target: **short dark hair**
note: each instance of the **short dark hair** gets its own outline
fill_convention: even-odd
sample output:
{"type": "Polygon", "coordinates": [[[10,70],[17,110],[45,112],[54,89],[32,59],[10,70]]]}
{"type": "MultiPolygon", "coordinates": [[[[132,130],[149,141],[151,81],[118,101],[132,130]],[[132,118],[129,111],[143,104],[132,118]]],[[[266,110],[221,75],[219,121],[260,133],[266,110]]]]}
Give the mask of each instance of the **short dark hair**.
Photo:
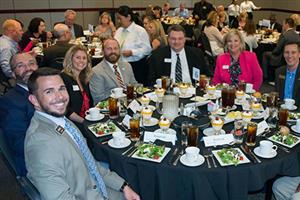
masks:
{"type": "Polygon", "coordinates": [[[298,51],[300,51],[300,42],[298,41],[289,41],[284,44],[284,48],[288,45],[297,45],[298,47],[298,51]]]}
{"type": "Polygon", "coordinates": [[[38,28],[40,24],[40,22],[44,22],[45,24],[45,22],[42,18],[36,17],[32,19],[29,24],[28,29],[31,33],[36,33],[38,32],[38,28]]]}
{"type": "Polygon", "coordinates": [[[52,68],[44,67],[38,69],[31,74],[28,80],[27,86],[28,85],[29,94],[34,94],[37,90],[38,88],[37,83],[37,79],[40,77],[50,76],[54,76],[57,75],[61,77],[60,73],[61,73],[60,71],[52,68]]]}
{"type": "Polygon", "coordinates": [[[295,26],[295,21],[291,18],[286,18],[284,22],[284,23],[289,25],[290,28],[294,28],[295,26]]]}
{"type": "Polygon", "coordinates": [[[131,8],[125,5],[121,6],[120,6],[117,11],[117,13],[125,17],[131,16],[131,19],[129,20],[134,21],[134,14],[131,8]]]}
{"type": "Polygon", "coordinates": [[[170,35],[171,31],[182,32],[183,32],[185,36],[186,34],[185,29],[180,25],[176,24],[171,26],[170,26],[167,31],[168,35],[170,35]]]}

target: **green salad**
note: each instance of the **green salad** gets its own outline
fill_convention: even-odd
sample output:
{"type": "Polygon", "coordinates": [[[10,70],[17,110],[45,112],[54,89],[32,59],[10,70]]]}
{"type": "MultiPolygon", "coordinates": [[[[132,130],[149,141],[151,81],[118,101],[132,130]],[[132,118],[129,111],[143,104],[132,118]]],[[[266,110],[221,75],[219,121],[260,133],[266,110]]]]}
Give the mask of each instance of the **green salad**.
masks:
{"type": "Polygon", "coordinates": [[[285,145],[291,146],[295,143],[298,142],[299,138],[296,137],[291,134],[283,135],[279,133],[277,133],[271,137],[274,141],[276,141],[280,143],[287,144],[285,145]]]}
{"type": "Polygon", "coordinates": [[[108,109],[108,101],[106,100],[107,101],[102,101],[97,104],[96,107],[98,107],[100,109],[108,109]]]}
{"type": "Polygon", "coordinates": [[[143,144],[139,146],[138,145],[138,149],[136,155],[140,157],[148,158],[153,159],[159,159],[163,154],[165,150],[165,146],[158,146],[154,144],[143,144]]]}
{"type": "Polygon", "coordinates": [[[95,132],[99,135],[108,134],[116,131],[116,126],[113,122],[110,122],[106,123],[98,123],[92,126],[92,130],[95,132]]]}
{"type": "Polygon", "coordinates": [[[219,156],[223,163],[228,164],[232,164],[237,165],[240,161],[244,160],[244,158],[240,151],[237,150],[232,148],[227,148],[229,149],[221,149],[221,150],[217,152],[218,157],[219,156]]]}
{"type": "Polygon", "coordinates": [[[288,120],[295,120],[300,119],[300,113],[296,113],[290,112],[289,111],[288,120]]]}

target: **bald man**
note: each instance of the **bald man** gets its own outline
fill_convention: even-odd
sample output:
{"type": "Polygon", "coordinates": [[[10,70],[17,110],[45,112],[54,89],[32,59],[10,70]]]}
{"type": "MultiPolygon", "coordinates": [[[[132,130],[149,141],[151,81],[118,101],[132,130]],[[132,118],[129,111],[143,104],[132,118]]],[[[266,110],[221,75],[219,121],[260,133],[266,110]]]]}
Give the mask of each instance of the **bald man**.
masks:
{"type": "Polygon", "coordinates": [[[43,66],[48,67],[54,68],[60,70],[62,70],[63,66],[62,62],[66,53],[69,49],[69,48],[73,46],[72,44],[68,44],[72,37],[72,34],[68,26],[64,24],[59,23],[54,26],[54,34],[57,39],[58,39],[55,45],[49,47],[44,50],[44,59],[43,66]]]}
{"type": "Polygon", "coordinates": [[[8,80],[9,79],[13,78],[13,74],[10,65],[10,61],[12,56],[16,54],[19,50],[18,45],[18,43],[21,39],[23,32],[23,30],[21,24],[17,21],[13,19],[7,19],[7,21],[6,19],[2,25],[3,33],[3,34],[0,38],[0,65],[2,73],[1,74],[5,76],[8,80]]]}

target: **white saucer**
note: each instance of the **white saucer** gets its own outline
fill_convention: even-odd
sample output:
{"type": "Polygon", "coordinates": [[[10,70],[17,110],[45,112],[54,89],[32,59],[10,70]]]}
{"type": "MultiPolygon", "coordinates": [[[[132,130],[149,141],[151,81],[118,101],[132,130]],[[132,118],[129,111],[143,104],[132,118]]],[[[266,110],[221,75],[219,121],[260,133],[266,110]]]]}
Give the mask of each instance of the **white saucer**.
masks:
{"type": "Polygon", "coordinates": [[[272,149],[270,154],[269,155],[261,154],[260,149],[260,147],[256,147],[255,149],[254,147],[254,153],[258,156],[264,158],[272,158],[276,156],[277,155],[277,151],[273,149],[272,149]]]}
{"type": "MultiPolygon", "coordinates": [[[[212,136],[216,134],[216,131],[212,128],[214,127],[208,127],[210,128],[205,128],[207,129],[203,130],[203,134],[206,136],[212,136]]],[[[220,132],[221,135],[226,134],[226,132],[222,129],[220,132]]]]}
{"type": "Polygon", "coordinates": [[[190,98],[194,95],[190,93],[188,93],[184,95],[180,94],[179,97],[180,98],[190,98]]]}
{"type": "Polygon", "coordinates": [[[204,163],[205,160],[203,156],[199,154],[197,160],[193,162],[190,162],[186,160],[186,154],[182,155],[180,158],[180,162],[184,165],[191,167],[194,167],[199,166],[204,163]]]}
{"type": "Polygon", "coordinates": [[[143,123],[144,126],[149,127],[147,126],[152,126],[157,125],[159,120],[155,118],[152,117],[149,121],[148,123],[143,123]]]}
{"type": "Polygon", "coordinates": [[[111,94],[110,97],[115,98],[121,98],[126,97],[126,94],[123,93],[123,94],[119,96],[114,96],[116,95],[111,94]]]}
{"type": "Polygon", "coordinates": [[[296,125],[292,125],[294,126],[291,126],[292,131],[297,132],[295,133],[300,133],[300,130],[298,130],[296,129],[296,125]]]}
{"type": "MultiPolygon", "coordinates": [[[[173,129],[169,128],[166,132],[168,134],[176,135],[176,131],[173,129]]],[[[159,133],[163,133],[163,130],[162,129],[158,129],[153,132],[159,133]]]]}
{"type": "Polygon", "coordinates": [[[214,96],[211,96],[207,94],[205,94],[204,93],[203,98],[208,99],[214,100],[218,98],[221,98],[215,94],[214,96]]]}
{"type": "Polygon", "coordinates": [[[98,117],[94,118],[91,118],[91,116],[89,114],[85,116],[85,119],[89,121],[97,121],[101,120],[106,116],[103,114],[99,113],[98,117]]]}
{"type": "Polygon", "coordinates": [[[259,112],[259,114],[255,116],[253,114],[252,119],[260,119],[264,117],[264,112],[259,112]]]}
{"type": "Polygon", "coordinates": [[[296,104],[295,106],[294,104],[292,108],[287,108],[285,104],[283,104],[282,103],[281,108],[287,109],[291,111],[298,109],[297,108],[296,104]]]}
{"type": "Polygon", "coordinates": [[[113,141],[113,139],[111,139],[108,141],[108,145],[111,147],[116,148],[124,148],[130,145],[131,141],[129,140],[131,139],[125,138],[123,143],[119,145],[115,145],[113,141]]]}

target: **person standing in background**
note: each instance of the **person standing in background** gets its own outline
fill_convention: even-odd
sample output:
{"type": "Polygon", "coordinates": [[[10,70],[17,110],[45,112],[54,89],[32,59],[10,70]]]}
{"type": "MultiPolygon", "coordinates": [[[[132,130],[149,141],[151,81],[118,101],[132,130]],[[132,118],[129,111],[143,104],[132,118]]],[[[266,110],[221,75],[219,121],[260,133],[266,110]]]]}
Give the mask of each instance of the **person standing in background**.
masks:
{"type": "Polygon", "coordinates": [[[251,20],[253,19],[253,10],[258,10],[262,8],[260,7],[255,6],[253,2],[249,0],[246,0],[244,1],[240,4],[240,10],[241,14],[243,12],[247,12],[248,16],[248,19],[251,20]]]}
{"type": "Polygon", "coordinates": [[[232,2],[228,7],[229,22],[229,26],[230,28],[234,26],[234,24],[238,24],[238,17],[240,12],[240,8],[238,4],[238,0],[232,0],[232,2]]]}
{"type": "Polygon", "coordinates": [[[195,19],[199,21],[202,20],[206,20],[208,15],[211,11],[215,11],[215,9],[213,5],[205,0],[201,0],[201,1],[194,4],[194,6],[192,14],[195,19]]]}

